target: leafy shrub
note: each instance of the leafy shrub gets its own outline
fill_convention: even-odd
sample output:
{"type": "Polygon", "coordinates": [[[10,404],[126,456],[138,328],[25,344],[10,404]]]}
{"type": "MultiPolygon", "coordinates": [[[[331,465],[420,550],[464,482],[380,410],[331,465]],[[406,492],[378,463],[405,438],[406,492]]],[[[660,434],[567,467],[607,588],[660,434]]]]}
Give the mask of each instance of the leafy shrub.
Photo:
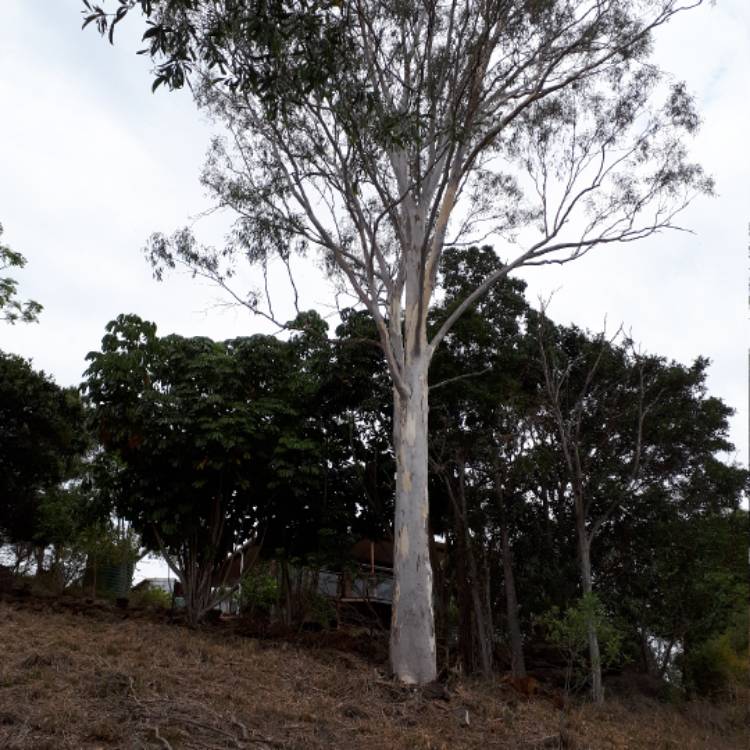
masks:
{"type": "Polygon", "coordinates": [[[268,614],[273,606],[278,601],[279,593],[279,585],[275,576],[271,574],[267,565],[251,567],[243,576],[240,582],[238,595],[240,612],[251,615],[260,614],[268,614]]]}
{"type": "Polygon", "coordinates": [[[684,685],[688,692],[711,697],[717,697],[730,693],[738,686],[750,689],[750,658],[748,650],[748,631],[747,610],[744,606],[735,616],[729,627],[722,633],[693,648],[681,661],[684,685]]]}
{"type": "Polygon", "coordinates": [[[588,624],[593,623],[599,642],[602,669],[605,669],[622,658],[623,635],[609,618],[601,601],[595,594],[586,594],[563,612],[557,607],[551,608],[540,620],[540,624],[545,628],[549,641],[563,653],[567,660],[569,689],[575,690],[583,686],[588,678],[588,624]]]}
{"type": "Polygon", "coordinates": [[[172,604],[172,595],[158,587],[147,587],[131,592],[129,598],[130,604],[137,607],[166,609],[171,608],[172,604]]]}
{"type": "Polygon", "coordinates": [[[313,590],[310,590],[305,593],[303,604],[303,619],[306,624],[316,624],[323,628],[329,628],[336,617],[336,611],[334,606],[329,598],[313,590]]]}

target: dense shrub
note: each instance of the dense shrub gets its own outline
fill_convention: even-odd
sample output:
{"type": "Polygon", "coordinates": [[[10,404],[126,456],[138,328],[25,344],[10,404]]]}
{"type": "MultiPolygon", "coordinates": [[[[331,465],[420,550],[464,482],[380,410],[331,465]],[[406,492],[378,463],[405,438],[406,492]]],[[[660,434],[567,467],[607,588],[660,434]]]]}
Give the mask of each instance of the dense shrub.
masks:
{"type": "Polygon", "coordinates": [[[172,607],[172,596],[167,592],[160,588],[154,587],[146,587],[130,593],[129,601],[132,606],[160,609],[167,609],[172,607]]]}

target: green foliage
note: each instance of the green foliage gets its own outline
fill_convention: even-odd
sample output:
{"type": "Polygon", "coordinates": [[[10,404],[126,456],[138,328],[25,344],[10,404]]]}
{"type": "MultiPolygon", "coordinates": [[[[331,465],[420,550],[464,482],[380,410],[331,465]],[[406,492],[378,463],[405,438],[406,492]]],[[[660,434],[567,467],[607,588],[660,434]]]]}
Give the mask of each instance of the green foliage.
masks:
{"type": "Polygon", "coordinates": [[[79,538],[81,546],[86,552],[90,559],[98,564],[111,565],[134,565],[140,555],[140,539],[131,528],[120,530],[114,523],[109,523],[86,527],[79,538]]]}
{"type": "MultiPolygon", "coordinates": [[[[746,547],[748,528],[748,513],[741,509],[727,510],[739,503],[746,480],[745,472],[737,469],[734,473],[734,487],[715,485],[699,505],[691,492],[675,494],[669,500],[658,495],[650,497],[641,514],[621,523],[606,535],[607,554],[599,565],[605,575],[600,580],[600,591],[610,607],[630,626],[629,639],[636,642],[633,652],[639,651],[634,633],[645,633],[665,644],[673,643],[674,653],[687,649],[686,656],[661,661],[656,665],[658,670],[674,675],[673,681],[691,690],[690,665],[696,650],[724,633],[746,607],[747,598],[746,547]]],[[[692,483],[686,482],[685,487],[689,490],[692,483]]]]}
{"type": "Polygon", "coordinates": [[[702,644],[681,661],[681,666],[685,679],[685,686],[690,691],[701,695],[718,697],[730,691],[733,684],[744,682],[747,686],[748,663],[746,653],[744,658],[733,648],[731,635],[727,633],[702,644]]]}
{"type": "Polygon", "coordinates": [[[81,519],[85,503],[71,482],[80,474],[82,456],[89,443],[81,401],[76,391],[59,387],[45,373],[34,370],[29,362],[20,357],[0,352],[0,496],[0,536],[8,541],[24,541],[44,544],[68,540],[81,519]]]}
{"type": "Polygon", "coordinates": [[[340,0],[318,0],[312,3],[301,3],[276,0],[269,2],[234,2],[230,0],[202,3],[191,0],[117,0],[111,10],[87,0],[83,0],[84,27],[92,23],[112,43],[116,26],[124,20],[130,10],[137,8],[145,17],[148,27],[143,36],[145,47],[141,52],[149,55],[155,63],[152,91],[164,84],[171,89],[180,89],[201,71],[207,71],[213,86],[221,86],[233,91],[256,94],[273,114],[285,100],[328,87],[335,71],[344,67],[347,59],[343,30],[345,23],[339,11],[340,0]]]}
{"type": "Polygon", "coordinates": [[[327,597],[314,590],[306,590],[303,594],[302,611],[304,614],[304,621],[307,623],[314,623],[323,628],[329,628],[336,618],[336,610],[334,605],[331,600],[327,597]]]}
{"type": "Polygon", "coordinates": [[[244,574],[240,582],[238,595],[240,611],[252,616],[256,614],[268,614],[273,606],[279,601],[279,587],[277,577],[271,573],[267,565],[260,564],[253,567],[244,574]]]}
{"type": "MultiPolygon", "coordinates": [[[[16,298],[17,292],[17,281],[10,277],[0,277],[0,319],[11,324],[18,322],[37,322],[39,315],[43,309],[41,304],[32,300],[21,302],[16,298]]],[[[9,268],[22,268],[27,264],[24,256],[14,251],[9,247],[0,243],[0,273],[9,268]]],[[[3,233],[3,227],[0,223],[0,238],[3,233]]]]}
{"type": "MultiPolygon", "coordinates": [[[[444,478],[456,489],[465,464],[466,523],[475,553],[486,571],[494,623],[504,624],[504,585],[499,540],[505,525],[514,551],[523,630],[546,612],[550,633],[581,677],[587,643],[581,635],[585,621],[596,623],[605,666],[614,658],[641,658],[643,643],[673,644],[672,655],[688,644],[681,667],[694,691],[713,691],[735,667],[724,636],[737,603],[746,593],[744,546],[748,514],[738,509],[749,478],[746,471],[723,461],[717,451],[727,451],[729,407],[706,392],[707,360],[686,366],[614,344],[604,348],[595,383],[582,406],[580,445],[592,519],[603,518],[591,553],[598,603],[577,601],[576,533],[564,460],[541,396],[544,385],[538,361],[537,319],[524,300],[522,282],[499,284],[459,321],[432,362],[431,383],[460,378],[431,394],[430,425],[432,441],[431,529],[448,537],[444,579],[446,622],[454,611],[461,582],[455,563],[457,529],[444,478]],[[637,405],[641,374],[650,407],[642,434],[644,461],[637,481],[625,492],[636,443],[637,405]]],[[[259,528],[266,548],[298,566],[324,559],[331,565],[343,565],[352,538],[388,536],[393,502],[390,385],[372,319],[365,312],[345,311],[336,341],[328,341],[325,324],[313,314],[301,315],[288,342],[259,337],[222,342],[156,336],[155,327],[133,317],[111,323],[101,352],[92,357],[92,399],[103,444],[102,480],[148,537],[151,524],[174,551],[209,521],[208,509],[221,477],[231,491],[226,517],[235,541],[259,528]]],[[[446,297],[429,315],[433,331],[477,279],[500,263],[488,247],[446,251],[441,277],[446,297]]],[[[550,325],[548,331],[557,364],[568,372],[565,395],[572,410],[603,342],[588,331],[550,325]]],[[[279,593],[275,579],[248,582],[244,605],[262,610],[279,593]]],[[[300,592],[294,610],[316,609],[300,592]]]]}
{"type": "Polygon", "coordinates": [[[597,633],[601,655],[601,665],[604,670],[619,660],[622,655],[623,636],[621,631],[612,621],[599,598],[594,594],[586,594],[562,611],[559,607],[553,607],[538,621],[546,630],[548,640],[560,649],[567,661],[571,681],[570,688],[574,690],[586,683],[589,672],[588,662],[589,634],[591,628],[597,633]]]}
{"type": "MultiPolygon", "coordinates": [[[[230,145],[215,139],[202,182],[221,206],[236,210],[239,217],[223,249],[201,246],[189,229],[152,237],[147,252],[158,276],[180,263],[227,289],[237,257],[260,265],[317,247],[327,271],[342,278],[375,318],[397,392],[407,392],[414,368],[426,361],[468,296],[520,266],[572,260],[597,245],[642,238],[670,225],[670,217],[696,193],[711,192],[711,182],[689,158],[681,138],[694,132],[698,121],[684,86],[673,86],[663,109],[653,99],[667,84],[658,67],[647,64],[651,33],[681,9],[677,1],[588,3],[584,0],[494,4],[275,0],[269,3],[189,0],[120,0],[110,12],[85,0],[85,20],[109,35],[133,8],[147,18],[146,50],[156,67],[154,86],[179,88],[198,72],[197,103],[231,126],[230,145]],[[432,343],[425,348],[427,311],[449,226],[459,231],[455,242],[495,234],[512,244],[532,232],[537,236],[504,266],[489,248],[474,248],[447,258],[443,278],[448,301],[429,324],[432,343]],[[323,218],[308,197],[308,190],[326,197],[323,218]],[[464,200],[467,222],[450,222],[464,200]]],[[[517,283],[508,282],[479,303],[460,334],[447,336],[446,380],[457,383],[430,416],[441,417],[445,450],[436,458],[449,497],[455,475],[472,477],[468,507],[459,513],[468,538],[490,539],[481,516],[494,516],[488,525],[522,539],[521,527],[539,527],[570,558],[569,500],[554,436],[543,410],[530,407],[539,381],[533,365],[524,369],[529,339],[520,335],[525,306],[517,283]],[[498,314],[501,301],[515,304],[517,315],[498,314]]],[[[599,523],[633,509],[623,479],[633,454],[633,368],[617,347],[606,351],[611,388],[604,398],[587,397],[583,427],[590,436],[586,483],[595,488],[589,502],[599,523]]],[[[284,489],[301,510],[320,484],[320,464],[340,457],[342,419],[328,420],[332,441],[292,431],[278,437],[267,489],[284,489]]],[[[298,550],[321,515],[309,511],[282,525],[274,510],[257,521],[272,530],[272,546],[298,550]]],[[[560,348],[570,350],[570,362],[587,358],[598,342],[575,330],[560,332],[560,348]]],[[[654,467],[677,459],[668,446],[677,433],[649,438],[654,467]]],[[[355,449],[355,466],[380,437],[385,420],[373,421],[355,449]]],[[[372,470],[366,488],[380,487],[381,460],[372,470]]],[[[234,295],[259,313],[257,295],[234,295]]],[[[364,509],[388,505],[368,497],[364,509]]],[[[364,410],[348,415],[352,429],[364,410]]],[[[422,589],[430,584],[426,566],[422,589]]],[[[378,511],[367,519],[375,527],[378,511]]]]}
{"type": "Polygon", "coordinates": [[[204,552],[219,560],[230,548],[233,537],[249,535],[257,517],[250,510],[260,499],[261,476],[272,458],[280,436],[276,415],[291,413],[287,398],[268,387],[287,370],[280,357],[284,345],[261,337],[219,344],[203,338],[156,337],[156,327],[133,316],[122,316],[108,326],[101,352],[89,354],[90,365],[84,387],[105,452],[98,481],[110,483],[110,490],[122,511],[152,548],[159,549],[156,533],[168,548],[177,554],[185,540],[197,534],[204,552]],[[209,542],[212,524],[221,516],[225,525],[220,539],[209,542]]]}
{"type": "Polygon", "coordinates": [[[130,605],[134,607],[138,607],[158,609],[170,609],[172,605],[172,598],[169,593],[160,588],[147,586],[131,592],[128,597],[130,605]]]}
{"type": "Polygon", "coordinates": [[[684,685],[688,692],[718,698],[729,696],[740,686],[750,690],[750,659],[748,647],[748,608],[744,598],[738,602],[728,627],[723,631],[694,646],[679,659],[684,685]]]}
{"type": "MultiPolygon", "coordinates": [[[[140,535],[148,548],[166,552],[182,570],[212,570],[220,578],[222,565],[235,546],[263,536],[266,549],[284,549],[286,554],[303,556],[319,551],[321,529],[329,529],[334,536],[346,533],[356,499],[349,490],[354,468],[346,459],[349,451],[335,401],[329,400],[330,348],[324,323],[316,313],[307,313],[296,321],[298,331],[287,342],[263,335],[217,342],[205,338],[157,337],[155,326],[135,316],[122,316],[108,324],[100,352],[92,352],[83,389],[104,451],[96,460],[96,483],[140,535]]],[[[208,597],[212,575],[203,576],[204,597],[208,597]]]]}

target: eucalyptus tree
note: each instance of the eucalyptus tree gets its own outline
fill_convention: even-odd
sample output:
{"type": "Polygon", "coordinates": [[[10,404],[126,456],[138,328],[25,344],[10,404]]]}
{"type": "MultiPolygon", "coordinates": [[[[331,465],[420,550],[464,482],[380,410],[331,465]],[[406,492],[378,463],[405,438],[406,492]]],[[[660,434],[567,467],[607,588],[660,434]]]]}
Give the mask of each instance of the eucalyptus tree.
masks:
{"type": "MultiPolygon", "coordinates": [[[[237,226],[228,246],[220,251],[201,247],[188,231],[153,238],[150,252],[159,272],[181,261],[228,287],[236,254],[262,266],[274,255],[288,263],[290,249],[316,251],[328,270],[373,316],[393,385],[393,439],[396,458],[395,577],[390,659],[396,676],[406,683],[426,683],[436,676],[431,569],[428,548],[428,369],[434,352],[458,318],[496,282],[523,266],[569,262],[596,246],[640,239],[673,226],[675,214],[698,192],[711,190],[711,183],[688,156],[683,137],[697,129],[698,119],[684,85],[671,85],[649,58],[653,32],[681,11],[701,5],[702,0],[286,0],[269,3],[202,0],[120,0],[112,14],[87,2],[86,19],[105,32],[136,7],[149,19],[146,50],[157,63],[154,85],[192,83],[199,104],[217,116],[229,130],[227,141],[216,140],[203,179],[221,205],[238,211],[237,226]],[[505,262],[471,290],[438,330],[428,333],[427,317],[443,249],[453,243],[473,243],[493,234],[505,262]]],[[[257,310],[257,297],[236,294],[257,310]]]]}
{"type": "MultiPolygon", "coordinates": [[[[554,332],[555,344],[551,346],[549,328],[542,312],[536,326],[543,374],[546,412],[555,431],[565,473],[571,492],[575,519],[581,587],[584,598],[591,598],[594,592],[591,553],[592,544],[612,515],[639,491],[649,453],[644,451],[644,429],[647,418],[661,396],[654,377],[655,361],[647,363],[631,355],[627,344],[618,346],[613,343],[619,332],[610,341],[602,334],[592,338],[575,328],[559,328],[554,332]]],[[[604,698],[598,633],[592,617],[587,623],[592,696],[600,704],[604,698]]]]}

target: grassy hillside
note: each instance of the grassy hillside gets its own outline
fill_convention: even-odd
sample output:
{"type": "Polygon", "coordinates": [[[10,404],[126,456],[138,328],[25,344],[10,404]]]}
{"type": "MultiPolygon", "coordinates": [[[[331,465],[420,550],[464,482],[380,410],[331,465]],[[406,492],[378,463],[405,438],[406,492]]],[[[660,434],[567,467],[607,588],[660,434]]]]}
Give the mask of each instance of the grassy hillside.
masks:
{"type": "Polygon", "coordinates": [[[590,705],[572,706],[562,715],[551,695],[526,698],[501,681],[494,684],[450,679],[444,689],[419,691],[398,687],[387,678],[385,666],[377,657],[353,654],[353,639],[340,638],[336,649],[330,638],[309,636],[303,641],[253,639],[219,624],[196,632],[147,614],[73,601],[5,598],[0,604],[0,747],[36,750],[74,748],[258,748],[383,750],[390,748],[591,748],[597,750],[612,748],[747,749],[747,715],[745,707],[701,704],[673,707],[644,698],[616,699],[599,710],[590,705]]]}

